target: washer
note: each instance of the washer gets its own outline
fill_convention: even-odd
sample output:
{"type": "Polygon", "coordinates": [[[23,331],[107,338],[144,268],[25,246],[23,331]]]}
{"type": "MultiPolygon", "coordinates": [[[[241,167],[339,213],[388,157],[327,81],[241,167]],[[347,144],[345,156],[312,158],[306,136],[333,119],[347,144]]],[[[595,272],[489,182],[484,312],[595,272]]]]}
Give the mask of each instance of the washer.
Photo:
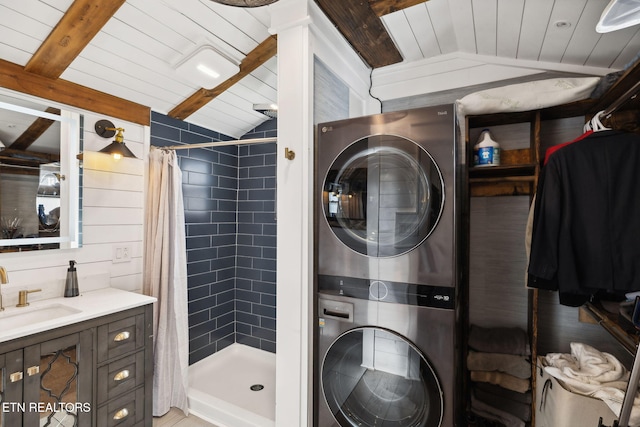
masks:
{"type": "Polygon", "coordinates": [[[412,285],[348,278],[338,279],[325,277],[321,279],[321,290],[318,294],[318,334],[317,347],[320,357],[316,366],[316,411],[315,424],[320,427],[337,426],[417,426],[434,427],[454,425],[455,353],[455,314],[452,287],[420,286],[416,294],[409,294],[407,288],[416,288],[412,285]],[[343,291],[351,296],[340,295],[335,288],[341,286],[343,291]]]}
{"type": "Polygon", "coordinates": [[[450,427],[454,425],[457,358],[456,312],[458,269],[457,225],[459,220],[458,185],[463,163],[456,145],[453,105],[444,105],[319,124],[316,141],[315,197],[316,201],[316,265],[317,327],[315,337],[315,425],[319,427],[340,426],[409,426],[450,427]]]}

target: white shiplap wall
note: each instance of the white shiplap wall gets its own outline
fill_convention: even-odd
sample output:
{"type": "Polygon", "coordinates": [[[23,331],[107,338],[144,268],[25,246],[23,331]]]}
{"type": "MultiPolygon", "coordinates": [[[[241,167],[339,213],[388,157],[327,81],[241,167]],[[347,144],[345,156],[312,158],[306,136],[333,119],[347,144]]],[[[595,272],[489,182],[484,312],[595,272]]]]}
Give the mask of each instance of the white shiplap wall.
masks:
{"type": "Polygon", "coordinates": [[[17,301],[18,290],[40,288],[44,291],[30,295],[32,301],[62,295],[69,260],[76,260],[80,292],[107,286],[138,292],[142,291],[143,252],[145,181],[145,170],[150,138],[148,127],[45,101],[41,101],[61,108],[76,111],[84,116],[84,150],[83,171],[84,177],[82,214],[83,220],[83,244],[81,248],[0,254],[0,265],[6,268],[9,274],[9,283],[1,286],[5,307],[17,301]],[[116,161],[107,155],[96,152],[111,142],[112,138],[105,139],[97,135],[94,130],[95,121],[108,118],[115,126],[125,128],[124,138],[127,145],[139,159],[123,159],[116,161]],[[114,248],[128,245],[132,251],[132,261],[123,263],[113,263],[114,248]]]}

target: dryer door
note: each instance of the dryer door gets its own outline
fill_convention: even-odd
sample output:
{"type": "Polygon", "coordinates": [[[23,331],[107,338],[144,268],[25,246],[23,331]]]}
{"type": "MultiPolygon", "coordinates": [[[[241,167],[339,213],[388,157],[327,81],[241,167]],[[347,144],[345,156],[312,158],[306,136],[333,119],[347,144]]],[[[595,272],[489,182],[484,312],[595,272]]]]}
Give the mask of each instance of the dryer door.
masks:
{"type": "Polygon", "coordinates": [[[323,361],[321,378],[323,394],[331,412],[340,426],[414,426],[437,427],[441,425],[443,414],[443,405],[442,390],[434,371],[425,357],[413,344],[403,337],[386,329],[374,327],[360,327],[348,331],[339,336],[329,348],[323,361]]]}
{"type": "Polygon", "coordinates": [[[434,230],[441,215],[444,204],[444,185],[441,173],[433,158],[421,147],[408,139],[392,135],[377,135],[363,138],[351,144],[339,154],[329,169],[325,178],[323,192],[323,206],[325,217],[332,231],[340,241],[356,252],[372,257],[390,257],[408,252],[422,243],[434,230]]]}

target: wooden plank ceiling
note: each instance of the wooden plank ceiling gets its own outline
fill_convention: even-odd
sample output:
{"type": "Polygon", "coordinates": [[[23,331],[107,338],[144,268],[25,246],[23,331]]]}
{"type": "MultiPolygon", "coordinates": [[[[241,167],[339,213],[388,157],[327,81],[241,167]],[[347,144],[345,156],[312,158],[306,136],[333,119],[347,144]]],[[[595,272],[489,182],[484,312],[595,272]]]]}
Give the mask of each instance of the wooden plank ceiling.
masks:
{"type": "Polygon", "coordinates": [[[277,50],[277,38],[275,35],[268,38],[250,52],[240,64],[240,71],[234,76],[212,89],[207,89],[203,88],[196,92],[190,97],[174,108],[168,115],[175,118],[184,120],[207,103],[216,97],[256,69],[265,62],[276,54],[277,50]]]}
{"type": "MultiPolygon", "coordinates": [[[[191,124],[232,137],[241,137],[268,119],[252,108],[254,104],[272,103],[277,101],[277,62],[274,58],[276,42],[270,33],[272,7],[244,8],[228,6],[209,0],[28,0],[0,2],[0,33],[4,40],[0,55],[0,86],[136,123],[149,124],[150,109],[185,120],[191,124]],[[175,66],[200,47],[209,44],[221,49],[235,64],[243,64],[240,73],[217,87],[204,89],[176,72],[175,66]]],[[[596,34],[595,27],[604,6],[601,0],[538,1],[534,0],[501,1],[497,0],[313,0],[372,70],[371,93],[384,101],[482,85],[497,85],[509,80],[536,78],[547,72],[599,75],[622,69],[636,56],[640,47],[640,25],[607,34],[596,34]]]]}
{"type": "Polygon", "coordinates": [[[117,10],[121,7],[125,0],[78,0],[72,4],[58,24],[39,48],[24,68],[28,72],[51,78],[58,78],[109,20],[117,10]]]}
{"type": "MultiPolygon", "coordinates": [[[[53,30],[24,67],[0,59],[0,86],[39,97],[60,102],[80,108],[105,114],[143,125],[150,125],[150,108],[139,104],[60,79],[62,74],[127,0],[75,0],[53,30]]],[[[246,76],[275,55],[277,51],[277,36],[270,36],[252,51],[241,61],[239,73],[212,89],[200,89],[174,108],[168,115],[176,118],[185,119],[246,76]]]]}
{"type": "MultiPolygon", "coordinates": [[[[151,108],[60,79],[62,74],[109,21],[126,0],[75,0],[51,32],[24,67],[4,61],[0,63],[0,85],[18,91],[116,117],[144,125],[149,125],[151,108]]],[[[424,2],[424,0],[370,0],[366,1],[316,0],[320,7],[334,23],[347,40],[372,69],[400,62],[402,57],[380,19],[384,15],[424,2]]],[[[184,120],[277,54],[277,36],[270,36],[249,53],[241,62],[239,73],[212,89],[201,88],[172,109],[168,114],[172,117],[184,120]]]]}

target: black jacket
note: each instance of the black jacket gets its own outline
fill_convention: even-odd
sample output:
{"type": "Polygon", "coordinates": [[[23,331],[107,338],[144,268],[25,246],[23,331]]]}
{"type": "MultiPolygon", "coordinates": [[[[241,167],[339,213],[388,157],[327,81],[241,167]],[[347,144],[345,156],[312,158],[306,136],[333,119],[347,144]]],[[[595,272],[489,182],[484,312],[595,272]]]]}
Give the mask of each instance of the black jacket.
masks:
{"type": "Polygon", "coordinates": [[[551,156],[541,172],[537,190],[528,273],[528,286],[559,291],[561,304],[577,306],[588,300],[590,296],[602,291],[619,294],[640,289],[640,135],[616,131],[598,131],[581,140],[560,149],[551,156]]]}

